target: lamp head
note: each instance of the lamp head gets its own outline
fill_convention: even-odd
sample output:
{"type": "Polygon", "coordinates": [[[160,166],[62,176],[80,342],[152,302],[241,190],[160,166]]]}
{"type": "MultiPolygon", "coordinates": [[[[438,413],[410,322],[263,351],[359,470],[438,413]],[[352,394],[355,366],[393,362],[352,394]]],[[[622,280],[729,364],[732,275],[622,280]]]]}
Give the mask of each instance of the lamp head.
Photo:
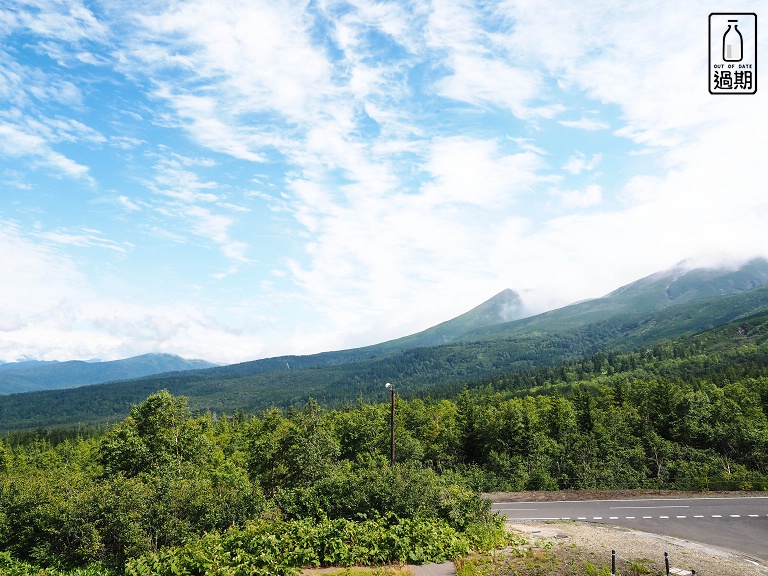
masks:
{"type": "Polygon", "coordinates": [[[393,385],[390,383],[388,381],[385,385],[385,387],[387,390],[391,390],[393,389],[393,385]]]}

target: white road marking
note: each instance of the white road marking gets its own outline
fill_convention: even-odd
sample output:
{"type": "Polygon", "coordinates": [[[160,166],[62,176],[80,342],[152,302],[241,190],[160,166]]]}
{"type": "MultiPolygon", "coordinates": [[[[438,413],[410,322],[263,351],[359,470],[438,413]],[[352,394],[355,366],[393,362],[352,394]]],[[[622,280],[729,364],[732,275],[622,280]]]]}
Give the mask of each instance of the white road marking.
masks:
{"type": "Polygon", "coordinates": [[[609,509],[653,509],[676,508],[688,508],[691,506],[685,505],[664,505],[660,506],[636,506],[616,507],[612,507],[609,509]]]}
{"type": "Polygon", "coordinates": [[[712,515],[713,518],[722,518],[722,516],[720,515],[712,515]]]}

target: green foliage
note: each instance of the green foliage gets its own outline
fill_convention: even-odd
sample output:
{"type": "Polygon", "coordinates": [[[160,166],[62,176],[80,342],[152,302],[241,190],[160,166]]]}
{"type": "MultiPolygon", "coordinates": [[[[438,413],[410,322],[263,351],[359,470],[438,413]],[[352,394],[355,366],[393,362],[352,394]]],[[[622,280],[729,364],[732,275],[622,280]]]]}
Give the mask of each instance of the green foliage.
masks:
{"type": "Polygon", "coordinates": [[[3,576],[117,576],[118,573],[97,563],[91,564],[85,567],[80,567],[71,569],[49,568],[44,568],[25,562],[17,560],[11,557],[10,553],[6,552],[0,551],[0,574],[3,576]]]}
{"type": "Polygon", "coordinates": [[[106,475],[121,472],[129,476],[134,476],[140,473],[170,467],[178,469],[186,462],[200,464],[209,456],[210,443],[206,436],[207,421],[203,419],[191,419],[186,397],[173,397],[166,389],[150,396],[143,402],[135,406],[126,420],[112,428],[101,442],[99,462],[104,466],[106,475]]]}
{"type": "Polygon", "coordinates": [[[398,398],[396,408],[396,466],[389,466],[389,403],[369,404],[362,399],[334,411],[312,400],[284,411],[274,407],[255,416],[194,414],[183,399],[164,391],[151,394],[121,422],[102,432],[90,430],[18,433],[0,440],[0,548],[17,570],[63,570],[94,565],[96,570],[129,567],[135,573],[239,573],[247,563],[272,574],[289,573],[303,563],[314,565],[448,558],[467,549],[484,550],[504,543],[503,527],[478,492],[492,490],[654,488],[697,490],[736,489],[768,490],[768,318],[764,314],[690,339],[624,353],[597,353],[573,362],[468,383],[451,398],[398,398]]]}
{"type": "Polygon", "coordinates": [[[332,566],[375,565],[397,562],[419,563],[440,562],[468,553],[470,549],[470,541],[444,521],[415,518],[400,518],[390,515],[371,520],[356,521],[337,519],[250,522],[242,527],[233,527],[222,533],[209,533],[182,546],[158,552],[129,562],[126,571],[129,576],[187,574],[193,575],[218,574],[290,575],[298,573],[298,569],[304,566],[332,566]]]}
{"type": "Polygon", "coordinates": [[[276,501],[285,515],[291,518],[311,517],[318,519],[325,517],[354,519],[367,517],[380,511],[386,511],[403,518],[424,517],[442,519],[461,530],[472,524],[485,524],[494,522],[489,502],[481,498],[478,493],[465,486],[448,482],[432,470],[410,465],[389,466],[380,461],[364,466],[354,466],[350,463],[336,467],[331,474],[304,489],[286,487],[277,494],[276,501]]]}

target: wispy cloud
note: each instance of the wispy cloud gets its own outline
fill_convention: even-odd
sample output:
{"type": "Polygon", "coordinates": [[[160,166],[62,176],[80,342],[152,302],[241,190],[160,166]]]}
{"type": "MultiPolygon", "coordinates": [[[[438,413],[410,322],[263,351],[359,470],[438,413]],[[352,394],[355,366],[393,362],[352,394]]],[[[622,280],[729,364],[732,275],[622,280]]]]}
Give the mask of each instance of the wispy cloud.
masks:
{"type": "Polygon", "coordinates": [[[14,17],[12,21],[17,26],[22,27],[39,36],[74,43],[85,40],[92,41],[106,39],[107,29],[82,2],[75,1],[71,2],[59,0],[37,0],[33,2],[10,0],[10,8],[16,8],[13,12],[14,17]]]}
{"type": "Polygon", "coordinates": [[[56,230],[36,233],[35,237],[52,244],[81,247],[94,247],[103,248],[117,252],[121,254],[126,254],[132,247],[131,243],[123,242],[116,242],[105,237],[100,230],[85,229],[78,231],[72,231],[64,229],[56,230]]]}
{"type": "Polygon", "coordinates": [[[585,154],[578,152],[576,155],[569,158],[563,167],[564,170],[572,174],[577,175],[585,171],[592,171],[598,166],[602,158],[602,154],[593,154],[588,160],[585,154]]]}
{"type": "Polygon", "coordinates": [[[165,222],[165,227],[154,227],[155,234],[162,230],[162,237],[178,242],[185,243],[190,241],[210,243],[219,248],[222,254],[230,261],[242,264],[250,262],[246,255],[249,248],[248,242],[232,238],[231,230],[239,222],[233,214],[246,214],[250,211],[247,207],[228,201],[228,187],[215,181],[204,179],[200,171],[208,172],[216,168],[216,162],[209,158],[201,157],[190,157],[162,150],[152,155],[155,161],[153,178],[144,181],[144,185],[155,194],[155,198],[144,200],[141,206],[127,198],[121,197],[118,201],[131,212],[146,208],[165,222]]]}
{"type": "Polygon", "coordinates": [[[434,2],[426,35],[431,48],[445,51],[446,57],[442,62],[452,73],[436,81],[436,88],[446,97],[481,106],[495,106],[507,109],[520,118],[529,119],[539,116],[550,118],[563,110],[563,106],[556,103],[542,104],[548,96],[542,74],[521,62],[498,40],[510,32],[512,19],[506,21],[495,18],[493,30],[483,24],[488,15],[483,14],[483,8],[474,3],[466,2],[457,3],[440,1],[434,2]]]}
{"type": "MultiPolygon", "coordinates": [[[[83,94],[77,83],[78,79],[65,69],[55,69],[21,63],[16,52],[0,49],[0,99],[11,106],[0,112],[0,148],[6,156],[32,158],[34,165],[52,170],[59,175],[80,179],[93,183],[89,175],[89,168],[56,148],[63,143],[87,143],[98,146],[106,139],[97,131],[71,116],[71,108],[82,106],[83,94]]],[[[12,0],[5,9],[0,9],[0,35],[9,36],[18,33],[36,36],[41,42],[25,45],[24,51],[36,50],[44,53],[43,57],[55,57],[54,52],[70,54],[72,45],[104,41],[106,37],[106,29],[80,2],[63,2],[47,0],[31,3],[12,0]],[[60,47],[59,42],[66,43],[67,49],[60,47]]]]}
{"type": "Polygon", "coordinates": [[[37,165],[50,168],[61,174],[76,178],[88,179],[88,167],[77,162],[54,150],[43,136],[29,131],[26,127],[4,120],[0,117],[0,149],[6,156],[21,157],[28,156],[34,158],[37,165]]]}
{"type": "Polygon", "coordinates": [[[610,128],[609,124],[598,119],[592,118],[584,117],[577,120],[560,120],[558,124],[571,128],[590,131],[606,130],[610,128]]]}
{"type": "Polygon", "coordinates": [[[11,303],[17,314],[27,319],[56,305],[62,299],[76,297],[84,281],[71,260],[53,247],[37,241],[25,234],[20,224],[14,221],[0,219],[0,257],[4,266],[6,277],[14,280],[0,282],[0,302],[11,303]]]}
{"type": "Polygon", "coordinates": [[[155,95],[168,103],[180,125],[204,146],[253,161],[264,161],[262,148],[281,144],[299,122],[306,122],[323,115],[323,102],[333,87],[328,81],[329,65],[326,58],[312,46],[308,26],[297,3],[265,3],[258,5],[243,2],[217,3],[193,1],[174,5],[154,14],[132,14],[128,16],[143,23],[135,39],[125,53],[131,73],[145,72],[155,79],[155,95]],[[161,79],[169,70],[177,77],[172,85],[161,79]]]}

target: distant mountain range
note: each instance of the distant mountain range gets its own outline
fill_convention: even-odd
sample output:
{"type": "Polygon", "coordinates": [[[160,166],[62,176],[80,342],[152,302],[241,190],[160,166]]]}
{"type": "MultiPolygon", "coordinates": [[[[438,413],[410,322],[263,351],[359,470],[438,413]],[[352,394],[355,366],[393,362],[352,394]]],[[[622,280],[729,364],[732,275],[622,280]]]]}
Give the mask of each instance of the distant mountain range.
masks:
{"type": "Polygon", "coordinates": [[[222,412],[252,412],[271,407],[305,403],[309,397],[333,406],[363,398],[383,397],[384,382],[396,382],[400,394],[407,396],[431,395],[439,397],[468,383],[492,380],[494,376],[572,361],[600,352],[623,351],[653,346],[666,339],[688,338],[764,312],[768,322],[768,260],[754,260],[736,270],[678,268],[643,278],[600,298],[585,301],[527,318],[519,318],[522,309],[518,295],[507,289],[467,313],[419,333],[373,346],[304,356],[284,356],[230,365],[126,380],[70,389],[0,396],[0,429],[8,429],[109,421],[124,418],[132,406],[160,388],[188,397],[192,409],[222,412]]]}
{"type": "Polygon", "coordinates": [[[146,354],[122,360],[100,362],[96,361],[25,361],[0,364],[0,394],[66,388],[122,380],[132,379],[160,373],[202,369],[217,366],[215,364],[201,360],[187,360],[178,356],[169,354],[146,354]]]}

